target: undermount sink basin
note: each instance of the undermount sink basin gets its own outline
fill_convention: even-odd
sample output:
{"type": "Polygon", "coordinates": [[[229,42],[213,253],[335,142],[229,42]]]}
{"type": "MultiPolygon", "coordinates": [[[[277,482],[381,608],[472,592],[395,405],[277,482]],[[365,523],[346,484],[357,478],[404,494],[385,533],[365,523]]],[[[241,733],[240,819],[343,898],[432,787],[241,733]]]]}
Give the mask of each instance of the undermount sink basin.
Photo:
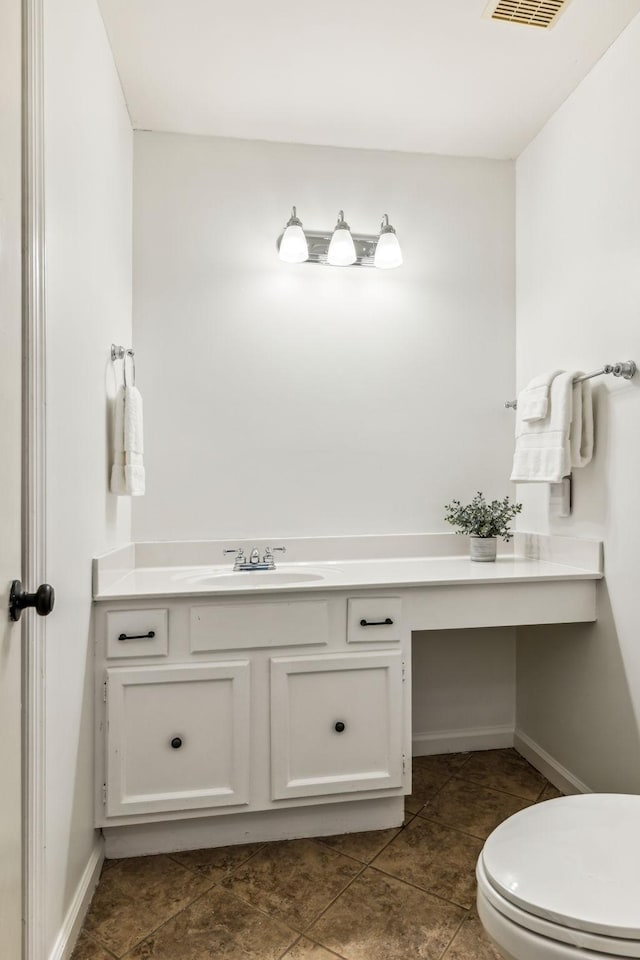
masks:
{"type": "Polygon", "coordinates": [[[310,582],[317,582],[325,579],[323,575],[314,573],[303,573],[289,572],[285,570],[277,570],[275,571],[240,571],[228,574],[223,574],[194,577],[193,581],[200,585],[219,586],[227,586],[231,585],[239,587],[248,586],[287,584],[310,582]]]}

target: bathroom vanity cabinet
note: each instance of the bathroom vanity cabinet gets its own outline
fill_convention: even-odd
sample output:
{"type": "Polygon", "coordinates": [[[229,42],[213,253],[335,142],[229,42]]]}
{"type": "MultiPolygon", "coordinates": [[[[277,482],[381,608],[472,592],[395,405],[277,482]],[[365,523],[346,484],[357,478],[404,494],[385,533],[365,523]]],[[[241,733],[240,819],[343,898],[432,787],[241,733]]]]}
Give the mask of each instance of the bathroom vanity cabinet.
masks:
{"type": "Polygon", "coordinates": [[[592,621],[596,618],[596,585],[602,574],[601,544],[526,534],[516,544],[523,552],[498,558],[495,564],[472,564],[466,556],[429,554],[457,542],[428,536],[324,543],[291,541],[286,548],[297,555],[334,549],[338,559],[299,560],[266,574],[237,572],[212,561],[223,554],[224,542],[129,545],[94,562],[96,674],[96,825],[103,828],[109,857],[399,826],[403,820],[403,795],[410,791],[411,723],[411,640],[412,632],[592,621]],[[359,558],[347,554],[380,549],[380,557],[359,558]]]}
{"type": "Polygon", "coordinates": [[[283,596],[273,597],[185,599],[156,602],[98,604],[96,615],[98,705],[97,742],[98,772],[97,825],[106,826],[248,811],[279,810],[293,806],[402,795],[408,787],[407,758],[410,754],[408,647],[411,635],[404,625],[401,599],[389,594],[358,597],[344,595],[283,596]]]}

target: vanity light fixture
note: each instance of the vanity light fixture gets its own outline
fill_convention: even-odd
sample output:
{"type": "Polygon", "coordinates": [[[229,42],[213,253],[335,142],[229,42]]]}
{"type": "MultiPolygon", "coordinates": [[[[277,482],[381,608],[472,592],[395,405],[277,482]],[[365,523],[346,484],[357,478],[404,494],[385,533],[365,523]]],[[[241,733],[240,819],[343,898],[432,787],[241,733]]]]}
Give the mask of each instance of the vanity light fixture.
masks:
{"type": "Polygon", "coordinates": [[[356,250],[349,226],[344,219],[344,214],[341,209],[338,215],[338,219],[332,235],[327,254],[327,262],[333,266],[348,266],[354,264],[357,259],[356,250]]]}
{"type": "Polygon", "coordinates": [[[278,242],[279,258],[288,263],[310,262],[338,266],[367,266],[387,269],[399,266],[404,262],[394,227],[390,225],[388,215],[384,214],[379,234],[353,234],[344,218],[344,212],[340,210],[334,231],[314,231],[304,230],[294,205],[291,216],[278,242]]]}
{"type": "Polygon", "coordinates": [[[280,259],[289,263],[301,263],[308,260],[309,254],[307,240],[303,230],[301,221],[298,219],[295,206],[293,206],[291,216],[287,223],[280,243],[279,252],[280,259]]]}
{"type": "Polygon", "coordinates": [[[401,249],[396,234],[394,227],[390,225],[388,215],[384,214],[381,225],[381,229],[375,251],[374,260],[375,266],[379,268],[386,269],[395,268],[402,265],[403,261],[401,249]]]}

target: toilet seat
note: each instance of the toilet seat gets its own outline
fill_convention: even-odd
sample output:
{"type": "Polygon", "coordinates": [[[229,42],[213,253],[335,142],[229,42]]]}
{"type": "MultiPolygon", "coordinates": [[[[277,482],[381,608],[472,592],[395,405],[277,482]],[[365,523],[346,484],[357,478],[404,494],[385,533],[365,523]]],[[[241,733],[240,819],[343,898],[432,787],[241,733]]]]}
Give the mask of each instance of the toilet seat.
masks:
{"type": "Polygon", "coordinates": [[[609,794],[592,794],[553,800],[530,807],[511,817],[497,828],[488,839],[478,862],[479,895],[504,917],[518,926],[552,940],[611,956],[640,958],[640,796],[609,794]]]}
{"type": "Polygon", "coordinates": [[[552,943],[564,944],[579,951],[581,956],[598,956],[640,960],[640,940],[627,939],[608,937],[559,924],[528,913],[501,896],[492,886],[486,875],[481,855],[477,864],[476,873],[478,884],[478,905],[481,916],[487,908],[495,910],[505,921],[519,930],[527,931],[552,943]],[[481,904],[485,905],[485,910],[481,911],[481,904]],[[585,955],[581,951],[591,951],[585,955]]]}

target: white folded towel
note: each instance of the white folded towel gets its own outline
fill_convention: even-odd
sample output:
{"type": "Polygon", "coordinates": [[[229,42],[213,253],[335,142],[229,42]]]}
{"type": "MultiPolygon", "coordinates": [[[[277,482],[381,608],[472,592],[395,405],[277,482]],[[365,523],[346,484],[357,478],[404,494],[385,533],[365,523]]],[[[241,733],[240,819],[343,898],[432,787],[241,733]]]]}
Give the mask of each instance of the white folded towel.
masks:
{"type": "Polygon", "coordinates": [[[550,387],[553,381],[562,371],[554,370],[536,377],[518,394],[517,407],[521,414],[521,420],[531,422],[544,419],[547,415],[548,411],[550,387]]]}
{"type": "Polygon", "coordinates": [[[516,412],[516,443],[511,480],[525,482],[542,482],[553,483],[558,482],[571,471],[571,459],[570,430],[572,418],[573,373],[561,372],[551,382],[548,413],[544,420],[529,422],[524,420],[519,405],[516,412]]]}
{"type": "Polygon", "coordinates": [[[123,496],[140,496],[145,494],[145,472],[143,462],[143,409],[142,398],[137,388],[128,386],[119,388],[115,401],[114,418],[113,459],[110,487],[112,493],[123,496]]]}

